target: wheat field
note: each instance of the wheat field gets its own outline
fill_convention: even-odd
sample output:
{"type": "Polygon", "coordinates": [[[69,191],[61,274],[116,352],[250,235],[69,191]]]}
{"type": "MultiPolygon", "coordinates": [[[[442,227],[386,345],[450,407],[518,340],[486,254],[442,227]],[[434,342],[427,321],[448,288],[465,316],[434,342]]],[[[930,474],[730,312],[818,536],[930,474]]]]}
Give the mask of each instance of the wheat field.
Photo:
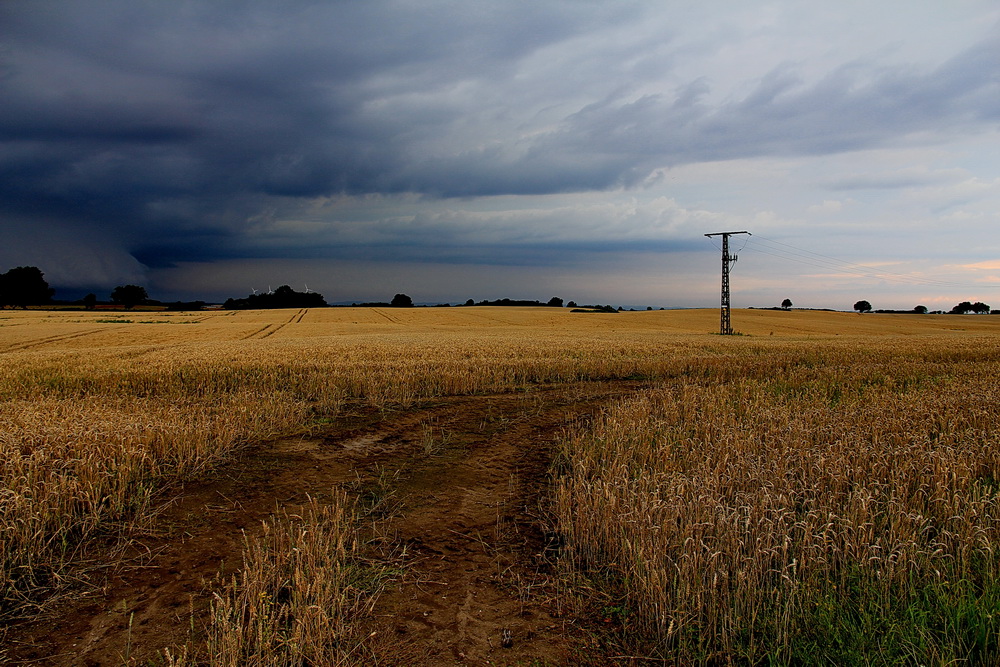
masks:
{"type": "Polygon", "coordinates": [[[633,374],[661,363],[674,364],[676,355],[660,347],[652,331],[637,331],[640,341],[622,343],[617,327],[605,328],[598,320],[584,321],[578,331],[568,330],[548,311],[484,309],[339,309],[176,314],[155,312],[3,311],[0,321],[0,475],[3,480],[0,580],[6,607],[15,608],[53,580],[88,538],[118,528],[146,513],[157,490],[175,480],[189,478],[214,465],[239,446],[307,427],[312,420],[336,415],[345,402],[403,406],[431,396],[505,390],[527,383],[633,374]]]}
{"type": "Polygon", "coordinates": [[[611,406],[596,423],[564,440],[556,494],[558,522],[565,544],[564,568],[576,589],[597,591],[601,614],[620,624],[620,635],[629,652],[683,664],[995,664],[1000,658],[1000,441],[998,437],[1000,348],[992,337],[944,344],[936,338],[905,342],[893,338],[781,358],[774,349],[723,378],[709,374],[670,382],[611,406]]]}
{"type": "Polygon", "coordinates": [[[539,383],[642,378],[652,385],[566,437],[554,475],[553,518],[564,542],[563,564],[568,596],[613,618],[626,648],[670,661],[719,664],[797,663],[809,656],[906,663],[922,657],[936,664],[997,658],[999,595],[995,550],[1000,541],[996,432],[1000,318],[739,310],[732,319],[741,336],[717,337],[718,310],[578,314],[562,308],[349,308],[267,311],[150,312],[0,311],[0,580],[4,613],[15,613],[50,592],[90,539],[127,532],[131,523],[146,520],[164,489],[222,463],[243,445],[300,431],[355,404],[403,407],[437,396],[510,391],[539,383]]]}

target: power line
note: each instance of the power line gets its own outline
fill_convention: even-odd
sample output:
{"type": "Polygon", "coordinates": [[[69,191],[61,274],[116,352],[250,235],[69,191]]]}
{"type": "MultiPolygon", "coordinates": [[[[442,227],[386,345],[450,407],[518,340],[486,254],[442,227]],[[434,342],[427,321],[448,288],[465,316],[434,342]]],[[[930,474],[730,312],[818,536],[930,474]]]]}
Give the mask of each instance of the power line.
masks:
{"type": "Polygon", "coordinates": [[[981,287],[963,283],[937,280],[913,275],[881,270],[874,270],[870,267],[849,262],[794,246],[793,245],[755,235],[748,241],[747,250],[774,257],[818,268],[856,276],[930,286],[947,287],[981,287]],[[762,244],[767,250],[757,247],[762,244]]]}

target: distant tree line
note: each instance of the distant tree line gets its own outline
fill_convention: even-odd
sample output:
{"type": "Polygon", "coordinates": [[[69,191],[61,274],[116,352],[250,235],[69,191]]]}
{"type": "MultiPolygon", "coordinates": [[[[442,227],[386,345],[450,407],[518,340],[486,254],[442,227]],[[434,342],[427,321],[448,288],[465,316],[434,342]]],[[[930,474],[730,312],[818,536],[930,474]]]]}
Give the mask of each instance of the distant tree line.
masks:
{"type": "MultiPolygon", "coordinates": [[[[52,304],[55,290],[49,287],[41,270],[33,266],[20,266],[0,274],[0,308],[38,306],[52,304]]],[[[324,307],[328,305],[322,294],[308,290],[300,293],[285,284],[275,290],[260,294],[254,293],[242,298],[228,298],[223,305],[228,309],[260,309],[324,307]]],[[[165,306],[169,310],[199,310],[207,305],[204,301],[179,301],[167,303],[151,299],[145,287],[132,284],[116,286],[110,294],[108,301],[101,302],[95,293],[89,293],[74,303],[88,310],[94,310],[102,303],[109,303],[128,310],[141,305],[165,306]]],[[[564,301],[559,297],[553,297],[547,301],[505,299],[476,301],[469,299],[464,306],[534,306],[563,307],[564,301]]],[[[352,304],[356,306],[409,308],[414,307],[412,297],[398,292],[390,302],[352,304]]],[[[570,301],[568,307],[576,307],[575,303],[570,301]]]]}
{"type": "MultiPolygon", "coordinates": [[[[978,301],[974,303],[967,301],[963,301],[952,308],[947,314],[966,314],[970,313],[981,314],[990,314],[992,311],[989,305],[978,301]]],[[[883,309],[875,310],[876,313],[889,314],[906,314],[910,313],[921,314],[928,314],[930,311],[925,305],[917,305],[911,310],[899,310],[883,309]]],[[[854,304],[853,309],[861,313],[868,312],[872,312],[872,305],[866,300],[860,300],[854,304]]],[[[935,311],[933,312],[940,315],[943,311],[935,311]]]]}
{"type": "Polygon", "coordinates": [[[224,308],[229,309],[263,309],[323,307],[328,305],[321,294],[313,291],[303,292],[296,291],[287,285],[282,285],[274,291],[260,294],[251,294],[244,298],[236,299],[230,298],[225,301],[224,308]]]}
{"type": "MultiPolygon", "coordinates": [[[[52,304],[55,290],[49,287],[41,270],[33,266],[18,266],[0,274],[0,308],[23,308],[52,304]]],[[[328,305],[321,294],[308,290],[299,293],[286,284],[264,294],[253,293],[243,298],[228,298],[223,305],[228,309],[259,309],[324,307],[328,305]]],[[[164,303],[150,299],[145,287],[128,284],[115,287],[110,295],[110,302],[127,310],[143,304],[165,305],[168,310],[199,310],[207,304],[202,301],[164,303]]],[[[472,299],[465,301],[464,306],[536,307],[541,306],[561,308],[564,304],[563,298],[554,296],[544,303],[538,300],[501,299],[476,301],[472,299]]],[[[989,305],[982,302],[963,301],[952,308],[948,314],[987,314],[994,312],[989,305]]],[[[397,293],[390,302],[352,304],[358,306],[407,308],[414,307],[413,299],[405,294],[397,293]]],[[[575,312],[619,312],[624,309],[605,305],[590,305],[578,307],[574,300],[565,304],[575,312]]],[[[928,307],[918,304],[911,310],[876,310],[877,313],[905,313],[928,314],[928,307]]],[[[88,309],[95,309],[99,303],[96,294],[91,293],[76,302],[88,309]]],[[[873,312],[871,302],[862,299],[854,303],[853,309],[861,313],[873,312]]],[[[792,309],[792,301],[786,298],[780,304],[782,310],[792,309]]],[[[438,304],[445,307],[451,304],[438,304]]]]}
{"type": "Polygon", "coordinates": [[[574,313],[615,313],[622,312],[624,308],[620,307],[616,308],[610,305],[583,305],[585,306],[575,307],[570,311],[574,313]]]}
{"type": "Polygon", "coordinates": [[[963,301],[952,308],[949,312],[952,314],[966,314],[970,312],[977,314],[989,314],[991,311],[991,307],[985,303],[979,302],[972,303],[968,301],[963,301]]]}
{"type": "Polygon", "coordinates": [[[517,307],[533,307],[538,306],[557,307],[562,308],[564,303],[563,298],[557,297],[553,297],[544,303],[538,300],[518,300],[506,298],[495,300],[483,300],[476,303],[472,298],[465,302],[464,306],[494,306],[517,307]]]}
{"type": "MultiPolygon", "coordinates": [[[[164,303],[158,300],[150,299],[145,288],[140,286],[130,284],[115,287],[110,296],[110,303],[130,310],[138,305],[165,306],[167,311],[196,311],[202,309],[208,304],[203,300],[187,301],[178,301],[164,303]]],[[[98,304],[98,299],[95,293],[88,293],[80,301],[87,310],[94,310],[98,304]]]]}
{"type": "Polygon", "coordinates": [[[390,302],[377,302],[355,303],[351,306],[370,307],[383,307],[406,308],[415,307],[412,298],[405,294],[396,294],[390,302]]]}

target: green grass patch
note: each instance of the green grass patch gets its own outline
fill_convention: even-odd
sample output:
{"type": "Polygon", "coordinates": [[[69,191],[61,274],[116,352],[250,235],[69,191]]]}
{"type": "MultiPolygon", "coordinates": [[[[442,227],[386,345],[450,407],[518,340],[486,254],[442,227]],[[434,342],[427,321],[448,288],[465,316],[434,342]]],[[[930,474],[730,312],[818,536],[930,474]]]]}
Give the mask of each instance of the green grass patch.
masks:
{"type": "MultiPolygon", "coordinates": [[[[783,610],[775,609],[739,634],[733,656],[739,664],[766,665],[914,665],[996,664],[1000,657],[1000,586],[995,582],[975,582],[965,579],[914,580],[887,593],[884,584],[872,580],[870,575],[857,573],[838,584],[828,581],[805,595],[785,626],[788,636],[785,644],[780,640],[783,610]]],[[[704,654],[704,637],[692,638],[701,645],[688,647],[687,654],[704,654]]]]}

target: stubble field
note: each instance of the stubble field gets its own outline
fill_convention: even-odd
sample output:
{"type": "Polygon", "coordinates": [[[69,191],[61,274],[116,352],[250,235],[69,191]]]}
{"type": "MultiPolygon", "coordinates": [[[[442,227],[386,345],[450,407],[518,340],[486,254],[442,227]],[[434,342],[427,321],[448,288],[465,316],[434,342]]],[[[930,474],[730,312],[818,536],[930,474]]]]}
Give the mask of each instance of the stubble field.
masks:
{"type": "Polygon", "coordinates": [[[997,439],[1000,317],[735,311],[733,337],[717,337],[715,310],[574,314],[565,309],[563,308],[325,309],[199,313],[0,311],[0,572],[7,661],[55,664],[643,664],[939,664],[996,662],[1000,649],[998,558],[1000,511],[997,439]]]}

